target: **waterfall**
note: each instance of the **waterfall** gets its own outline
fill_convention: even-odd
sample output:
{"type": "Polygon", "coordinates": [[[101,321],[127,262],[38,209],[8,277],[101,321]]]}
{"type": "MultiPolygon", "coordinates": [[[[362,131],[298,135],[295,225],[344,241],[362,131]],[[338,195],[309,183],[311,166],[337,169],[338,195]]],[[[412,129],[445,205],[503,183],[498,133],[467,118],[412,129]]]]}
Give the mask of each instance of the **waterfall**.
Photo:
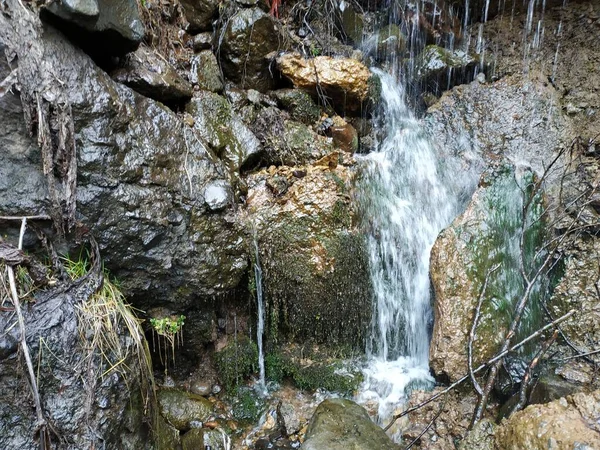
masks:
{"type": "Polygon", "coordinates": [[[257,343],[258,351],[259,373],[259,382],[258,387],[262,392],[266,392],[265,370],[264,355],[263,340],[265,315],[264,312],[264,307],[262,283],[262,270],[260,265],[259,252],[257,233],[255,231],[253,235],[253,241],[255,254],[254,269],[258,321],[257,326],[257,343]]]}
{"type": "Polygon", "coordinates": [[[363,175],[358,188],[361,213],[368,231],[368,244],[371,278],[374,290],[374,300],[371,336],[367,346],[368,365],[364,371],[365,379],[357,400],[363,403],[375,401],[379,404],[379,420],[385,420],[401,402],[409,385],[433,383],[428,366],[428,352],[432,315],[429,272],[429,254],[438,234],[456,215],[458,207],[456,196],[446,187],[444,168],[420,123],[406,106],[405,89],[395,76],[373,68],[381,81],[384,116],[385,138],[376,150],[363,158],[363,175]]]}

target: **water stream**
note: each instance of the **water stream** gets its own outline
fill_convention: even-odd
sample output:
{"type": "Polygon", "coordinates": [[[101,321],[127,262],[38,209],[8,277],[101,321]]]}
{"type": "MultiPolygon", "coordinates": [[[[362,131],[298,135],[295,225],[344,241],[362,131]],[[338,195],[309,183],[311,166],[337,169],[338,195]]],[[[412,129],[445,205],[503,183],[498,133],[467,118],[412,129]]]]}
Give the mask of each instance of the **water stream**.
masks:
{"type": "Polygon", "coordinates": [[[448,225],[457,212],[457,201],[444,182],[445,176],[435,151],[421,125],[408,108],[405,96],[405,89],[395,76],[373,69],[381,80],[384,111],[385,138],[380,144],[378,150],[364,157],[363,179],[359,187],[359,200],[369,233],[368,240],[371,277],[375,294],[371,335],[367,349],[369,363],[364,372],[365,379],[357,400],[362,403],[377,402],[379,419],[385,421],[405,397],[406,388],[415,384],[424,385],[432,383],[428,365],[428,350],[432,316],[429,271],[429,254],[439,232],[448,225]]]}
{"type": "Polygon", "coordinates": [[[260,265],[260,258],[257,234],[255,230],[253,237],[253,241],[255,254],[254,269],[258,321],[257,322],[257,343],[258,351],[259,373],[258,389],[265,393],[266,389],[264,353],[263,339],[265,319],[262,280],[262,269],[260,265]]]}

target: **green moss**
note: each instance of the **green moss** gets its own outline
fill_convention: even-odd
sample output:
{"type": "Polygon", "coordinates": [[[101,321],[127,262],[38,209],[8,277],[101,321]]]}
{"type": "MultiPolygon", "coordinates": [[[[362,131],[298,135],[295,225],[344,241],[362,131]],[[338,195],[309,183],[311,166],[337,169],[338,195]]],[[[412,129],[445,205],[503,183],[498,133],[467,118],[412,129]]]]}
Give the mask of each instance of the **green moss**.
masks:
{"type": "Polygon", "coordinates": [[[236,341],[229,344],[222,350],[215,354],[215,363],[219,374],[219,378],[227,390],[231,390],[238,386],[241,382],[257,370],[258,364],[258,350],[256,344],[246,337],[242,336],[236,341]]]}
{"type": "Polygon", "coordinates": [[[243,424],[253,424],[257,423],[260,416],[265,407],[265,400],[259,396],[256,391],[251,388],[243,387],[239,387],[234,390],[232,397],[232,407],[231,411],[234,419],[243,424]]]}

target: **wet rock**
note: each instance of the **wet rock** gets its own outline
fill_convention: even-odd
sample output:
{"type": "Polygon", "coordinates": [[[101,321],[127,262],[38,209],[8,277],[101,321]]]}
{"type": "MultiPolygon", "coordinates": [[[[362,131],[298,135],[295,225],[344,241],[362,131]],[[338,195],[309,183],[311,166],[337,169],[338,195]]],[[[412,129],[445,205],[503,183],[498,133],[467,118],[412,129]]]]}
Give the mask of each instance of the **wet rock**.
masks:
{"type": "Polygon", "coordinates": [[[241,118],[234,112],[226,99],[214,93],[202,91],[187,105],[186,110],[195,119],[194,129],[205,139],[216,154],[225,162],[231,173],[235,174],[239,173],[241,167],[249,163],[251,159],[256,157],[261,148],[258,140],[244,124],[241,118]]]}
{"type": "Polygon", "coordinates": [[[359,144],[358,134],[355,128],[340,117],[336,115],[333,119],[333,125],[329,130],[335,147],[339,148],[344,151],[352,154],[358,150],[359,144]]]}
{"type": "Polygon", "coordinates": [[[228,191],[229,185],[223,180],[218,180],[207,185],[204,192],[204,198],[206,203],[211,211],[218,211],[222,210],[230,204],[231,193],[228,191]]]}
{"type": "Polygon", "coordinates": [[[192,97],[192,86],[178,74],[175,68],[149,48],[145,46],[141,46],[134,52],[126,56],[123,66],[112,73],[112,78],[116,81],[126,85],[143,95],[164,103],[181,102],[192,97]]]}
{"type": "Polygon", "coordinates": [[[351,3],[343,1],[335,4],[334,8],[335,17],[338,28],[338,33],[340,34],[342,39],[347,40],[356,45],[360,45],[362,43],[363,33],[363,17],[355,11],[351,3]]]}
{"type": "MultiPolygon", "coordinates": [[[[282,167],[278,169],[273,167],[250,176],[247,204],[250,216],[256,225],[262,266],[265,298],[274,299],[269,306],[267,329],[271,330],[271,338],[279,340],[280,336],[301,342],[321,342],[333,347],[343,344],[362,348],[365,330],[371,315],[370,301],[371,297],[366,250],[362,235],[354,225],[352,207],[347,196],[355,173],[351,168],[338,163],[335,169],[325,166],[306,166],[301,169],[307,173],[301,178],[294,177],[298,168],[282,167]],[[285,177],[288,187],[286,192],[276,197],[267,186],[276,177],[285,177]]],[[[335,153],[336,161],[341,155],[335,153]]]]}
{"type": "Polygon", "coordinates": [[[509,419],[503,421],[495,433],[496,439],[496,448],[511,450],[523,449],[574,448],[600,448],[600,428],[597,423],[600,401],[600,392],[596,391],[590,394],[581,393],[554,401],[544,405],[533,405],[512,415],[509,419]]]}
{"type": "Polygon", "coordinates": [[[445,91],[459,84],[469,83],[474,79],[479,63],[478,57],[468,54],[461,50],[456,50],[452,51],[435,45],[429,45],[422,52],[415,63],[417,77],[424,88],[438,95],[445,91]]]}
{"type": "Polygon", "coordinates": [[[202,381],[196,381],[191,384],[190,391],[194,394],[199,395],[205,397],[207,397],[212,394],[212,387],[211,383],[209,383],[202,381]]]}
{"type": "MultiPolygon", "coordinates": [[[[600,342],[600,308],[596,288],[598,277],[597,261],[600,256],[600,240],[590,237],[577,238],[567,251],[564,268],[564,274],[555,289],[550,302],[550,308],[553,314],[563,315],[572,309],[578,311],[575,315],[562,324],[561,328],[571,342],[583,353],[596,350],[594,342],[600,342]]],[[[591,358],[598,358],[594,354],[591,358]]]]}
{"type": "Polygon", "coordinates": [[[192,65],[191,72],[190,81],[200,89],[215,92],[221,92],[224,86],[221,77],[220,71],[216,57],[210,50],[204,50],[192,58],[191,65],[192,65]]]}
{"type": "Polygon", "coordinates": [[[343,399],[329,399],[320,404],[311,419],[302,448],[304,450],[319,450],[323,449],[336,450],[346,450],[350,448],[359,448],[365,450],[399,449],[391,440],[382,429],[372,422],[364,408],[349,400],[343,399]]]}
{"type": "MultiPolygon", "coordinates": [[[[144,423],[140,378],[141,368],[131,336],[127,334],[115,335],[125,359],[121,361],[120,372],[110,371],[101,377],[107,360],[97,352],[89,352],[91,342],[83,336],[93,337],[93,331],[81,329],[81,320],[85,317],[84,303],[94,289],[89,280],[78,285],[59,285],[54,289],[37,292],[34,302],[23,305],[26,339],[31,353],[40,369],[37,373],[37,382],[44,416],[50,422],[55,433],[69,437],[70,448],[86,448],[104,445],[113,448],[147,448],[145,435],[148,431],[144,423]],[[95,388],[91,393],[82,387],[82,383],[95,388]]],[[[0,414],[0,448],[30,450],[39,449],[38,427],[26,368],[19,345],[19,327],[14,325],[14,313],[3,311],[0,315],[0,414]]]]}
{"type": "MultiPolygon", "coordinates": [[[[467,373],[466,347],[480,291],[485,279],[489,276],[473,347],[474,367],[485,361],[496,352],[510,323],[511,315],[500,315],[497,311],[512,311],[517,300],[523,293],[522,279],[519,271],[521,256],[518,245],[521,231],[522,205],[527,200],[520,189],[531,179],[531,174],[522,175],[516,179],[514,169],[505,166],[485,174],[466,211],[438,236],[431,253],[430,273],[435,294],[434,325],[430,350],[430,364],[436,375],[445,374],[451,381],[455,381],[467,373]],[[490,272],[495,265],[499,266],[494,272],[490,272]]],[[[541,317],[540,305],[545,285],[540,281],[521,324],[519,336],[524,337],[538,328],[535,317],[541,317]]],[[[529,270],[540,261],[532,259],[543,242],[543,232],[534,227],[525,232],[532,246],[523,256],[529,270]]],[[[527,220],[537,220],[535,202],[541,202],[540,198],[532,201],[527,220]]]]}
{"type": "Polygon", "coordinates": [[[384,61],[392,57],[397,57],[402,55],[406,48],[406,38],[397,24],[389,24],[379,29],[366,43],[366,48],[375,54],[376,59],[380,61],[384,61]]]}
{"type": "Polygon", "coordinates": [[[282,74],[292,82],[296,88],[302,89],[317,97],[317,79],[319,88],[323,90],[324,94],[331,98],[333,107],[342,114],[345,112],[356,113],[360,111],[362,106],[368,102],[370,93],[371,73],[361,62],[348,58],[337,59],[325,56],[321,56],[311,59],[306,59],[297,54],[286,54],[277,58],[277,65],[282,74]]]}
{"type": "Polygon", "coordinates": [[[285,109],[290,115],[292,119],[307,125],[313,125],[320,117],[320,109],[306,92],[298,89],[283,89],[272,92],[281,108],[285,109]]]}
{"type": "Polygon", "coordinates": [[[210,402],[200,395],[190,394],[180,390],[172,388],[163,388],[158,391],[157,397],[160,413],[169,424],[181,431],[185,431],[191,428],[190,423],[194,421],[203,422],[207,420],[212,413],[213,408],[210,402]]]}
{"type": "Polygon", "coordinates": [[[459,450],[494,450],[494,436],[496,425],[487,419],[483,419],[476,424],[471,431],[469,431],[458,447],[459,450]]]}
{"type": "Polygon", "coordinates": [[[181,443],[183,450],[194,450],[205,449],[204,438],[204,434],[205,430],[200,428],[193,428],[181,437],[181,443]]]}
{"type": "Polygon", "coordinates": [[[276,108],[270,107],[260,111],[250,127],[262,144],[262,151],[259,162],[264,166],[277,165],[298,165],[312,163],[333,151],[331,140],[323,136],[318,135],[304,124],[295,121],[287,120],[285,115],[276,108]]]}
{"type": "Polygon", "coordinates": [[[193,39],[193,47],[194,51],[199,52],[203,50],[210,50],[212,47],[213,38],[212,33],[208,32],[204,32],[196,35],[193,39]]]}
{"type": "Polygon", "coordinates": [[[270,61],[266,58],[270,53],[279,50],[280,40],[279,33],[276,27],[275,20],[268,14],[257,8],[249,8],[238,11],[228,22],[223,37],[220,50],[221,63],[225,76],[233,81],[243,88],[255,89],[261,92],[265,92],[273,87],[275,83],[269,69],[270,61]]]}
{"type": "Polygon", "coordinates": [[[211,31],[213,21],[217,15],[219,2],[216,0],[181,0],[180,2],[184,12],[185,17],[189,24],[188,31],[193,34],[204,31],[211,31]]]}
{"type": "MultiPolygon", "coordinates": [[[[27,79],[36,86],[53,86],[53,95],[59,94],[71,107],[78,158],[77,201],[78,220],[92,231],[97,240],[111,274],[119,278],[130,301],[145,309],[153,305],[173,302],[183,307],[199,296],[209,296],[232,289],[238,284],[247,266],[242,226],[236,224],[225,214],[209,213],[203,197],[205,187],[213,181],[227,179],[228,172],[196,132],[183,124],[174,113],[156,101],[141,96],[112,80],[83,53],[50,28],[46,29],[42,40],[32,31],[21,36],[33,36],[20,47],[5,17],[0,24],[0,39],[7,39],[19,56],[19,69],[29,74],[27,79]],[[61,80],[61,91],[56,88],[56,76],[61,80]]],[[[17,116],[21,111],[17,98],[4,96],[2,101],[11,99],[12,105],[0,112],[7,115],[10,134],[9,152],[0,152],[0,172],[23,174],[7,185],[4,177],[0,183],[6,190],[0,191],[0,210],[9,215],[22,211],[28,214],[48,213],[48,197],[36,142],[27,135],[24,125],[18,125],[17,116]]]]}
{"type": "Polygon", "coordinates": [[[45,12],[50,13],[45,16],[52,21],[58,21],[60,28],[69,35],[77,36],[77,41],[85,48],[93,47],[96,52],[113,55],[121,55],[133,50],[139,45],[144,36],[144,27],[139,14],[138,6],[135,0],[68,0],[59,2],[52,2],[45,6],[45,12]],[[103,43],[99,47],[98,42],[103,43]]]}
{"type": "Polygon", "coordinates": [[[529,396],[529,404],[542,404],[550,402],[566,396],[574,394],[582,390],[582,384],[570,381],[569,381],[559,376],[550,374],[539,376],[541,377],[534,383],[529,396]]]}

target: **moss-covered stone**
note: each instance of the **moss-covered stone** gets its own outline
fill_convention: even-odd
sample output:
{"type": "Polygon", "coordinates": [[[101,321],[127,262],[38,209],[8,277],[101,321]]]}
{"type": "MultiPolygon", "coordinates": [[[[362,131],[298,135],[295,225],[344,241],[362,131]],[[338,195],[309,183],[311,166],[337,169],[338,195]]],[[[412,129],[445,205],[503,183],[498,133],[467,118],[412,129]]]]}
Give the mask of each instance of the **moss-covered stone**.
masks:
{"type": "Polygon", "coordinates": [[[223,350],[215,353],[215,361],[220,380],[228,390],[232,390],[246,378],[257,370],[258,366],[258,350],[256,344],[244,336],[239,336],[236,340],[227,345],[223,350]]]}
{"type": "Polygon", "coordinates": [[[289,112],[292,119],[308,125],[314,124],[320,117],[320,110],[308,93],[298,89],[283,89],[272,92],[281,107],[289,112]]]}
{"type": "Polygon", "coordinates": [[[326,166],[276,169],[262,172],[253,176],[247,204],[257,227],[265,296],[267,335],[268,340],[275,345],[284,339],[300,342],[323,343],[331,348],[347,346],[362,349],[371,314],[371,288],[364,237],[353,222],[354,213],[348,194],[352,189],[353,172],[349,168],[339,164],[339,159],[333,158],[326,166]],[[288,190],[276,198],[267,187],[268,179],[285,176],[288,181],[288,190]]]}
{"type": "Polygon", "coordinates": [[[161,416],[171,425],[180,431],[184,431],[191,428],[190,423],[194,421],[201,422],[206,421],[213,411],[213,406],[208,400],[201,396],[172,388],[163,388],[159,390],[157,395],[159,408],[161,416]]]}

